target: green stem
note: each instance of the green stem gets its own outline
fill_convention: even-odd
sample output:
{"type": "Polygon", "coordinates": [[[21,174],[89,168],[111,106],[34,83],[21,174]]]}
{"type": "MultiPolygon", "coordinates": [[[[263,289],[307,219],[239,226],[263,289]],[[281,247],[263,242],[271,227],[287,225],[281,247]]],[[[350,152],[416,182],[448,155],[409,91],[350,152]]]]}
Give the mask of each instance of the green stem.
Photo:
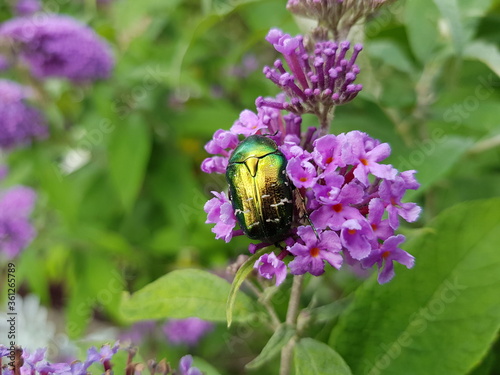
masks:
{"type": "Polygon", "coordinates": [[[266,298],[260,290],[251,282],[247,280],[244,282],[252,291],[257,297],[259,301],[264,307],[267,311],[271,319],[271,328],[275,330],[279,327],[281,323],[279,318],[274,308],[270,302],[268,298],[266,298]]]}
{"type": "Polygon", "coordinates": [[[318,113],[316,114],[320,122],[320,132],[319,136],[323,136],[330,133],[329,132],[330,126],[333,120],[336,106],[333,106],[331,109],[327,110],[323,110],[322,113],[318,113]]]}
{"type": "MultiPolygon", "coordinates": [[[[286,318],[286,324],[296,328],[297,324],[297,319],[299,314],[300,300],[303,279],[303,275],[294,276],[293,282],[286,318]]],[[[281,363],[279,375],[289,375],[291,371],[292,363],[292,355],[294,346],[297,341],[298,337],[296,334],[283,348],[281,354],[281,363]]]]}
{"type": "Polygon", "coordinates": [[[472,155],[481,153],[500,146],[500,135],[497,135],[490,138],[483,140],[479,141],[468,150],[468,153],[472,155]]]}

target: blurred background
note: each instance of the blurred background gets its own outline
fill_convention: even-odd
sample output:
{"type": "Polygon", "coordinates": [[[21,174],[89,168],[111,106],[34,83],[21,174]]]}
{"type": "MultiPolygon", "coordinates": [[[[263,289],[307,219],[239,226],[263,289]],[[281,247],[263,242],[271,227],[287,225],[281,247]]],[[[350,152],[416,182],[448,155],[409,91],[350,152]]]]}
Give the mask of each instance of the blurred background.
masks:
{"type": "MultiPolygon", "coordinates": [[[[3,281],[8,261],[15,262],[21,316],[19,320],[20,344],[30,347],[49,347],[52,358],[80,357],[90,343],[100,344],[133,335],[130,327],[121,320],[118,308],[122,290],[134,291],[172,270],[187,267],[209,269],[224,275],[225,268],[241,253],[247,254],[248,239],[239,237],[229,244],[215,239],[202,208],[212,192],[225,189],[225,178],[201,173],[200,164],[207,155],[203,147],[217,129],[228,129],[243,109],[254,110],[257,96],[275,96],[279,90],[261,74],[263,66],[272,64],[278,55],[263,38],[272,26],[294,35],[308,29],[311,24],[286,12],[286,0],[232,0],[42,0],[40,14],[52,13],[65,14],[87,25],[108,43],[115,61],[108,78],[80,81],[57,77],[36,77],[22,62],[9,59],[10,47],[4,43],[0,52],[7,60],[0,77],[31,88],[29,105],[41,113],[48,129],[47,136],[1,149],[0,164],[9,168],[0,185],[2,192],[19,185],[32,187],[38,196],[31,218],[37,237],[12,260],[5,254],[0,254],[3,281]]],[[[358,61],[362,72],[356,81],[365,87],[355,101],[337,109],[330,132],[339,133],[357,129],[390,144],[393,151],[389,161],[400,170],[415,169],[422,188],[407,198],[422,205],[423,215],[413,228],[421,227],[445,208],[462,201],[500,196],[500,0],[455,1],[456,7],[440,7],[432,0],[401,0],[382,8],[367,24],[358,28],[351,41],[365,44],[358,61]]],[[[216,327],[195,347],[175,345],[163,331],[163,321],[141,327],[135,340],[144,343],[143,355],[177,358],[189,350],[211,360],[221,373],[233,374],[258,353],[266,333],[228,335],[224,326],[216,327]],[[236,345],[239,349],[229,364],[225,356],[226,348],[236,345]]],[[[362,280],[348,271],[330,272],[321,282],[327,284],[334,279],[337,291],[325,290],[325,300],[331,294],[349,294],[362,280]]],[[[0,23],[18,17],[16,1],[3,0],[0,6],[0,23]]],[[[304,118],[306,124],[314,125],[314,118],[304,118]]],[[[6,288],[2,288],[1,300],[6,301],[6,288]]]]}

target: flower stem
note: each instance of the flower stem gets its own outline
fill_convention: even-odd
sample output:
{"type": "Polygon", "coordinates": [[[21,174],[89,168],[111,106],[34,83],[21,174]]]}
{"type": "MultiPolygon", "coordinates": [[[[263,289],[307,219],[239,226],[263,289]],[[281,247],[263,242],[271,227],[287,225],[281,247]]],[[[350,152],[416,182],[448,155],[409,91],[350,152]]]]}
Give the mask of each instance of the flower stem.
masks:
{"type": "MultiPolygon", "coordinates": [[[[286,324],[296,328],[297,324],[297,320],[299,312],[300,302],[301,288],[302,290],[303,275],[294,276],[293,282],[286,318],[286,324]]],[[[294,346],[297,341],[298,337],[296,334],[283,348],[281,354],[281,362],[280,371],[279,375],[289,375],[291,370],[292,360],[292,354],[294,346]]]]}
{"type": "Polygon", "coordinates": [[[247,285],[257,297],[259,301],[264,307],[267,311],[271,319],[271,329],[275,330],[279,327],[281,323],[275,310],[268,298],[266,298],[263,294],[251,281],[245,280],[245,285],[247,285]]]}
{"type": "Polygon", "coordinates": [[[326,108],[320,113],[316,114],[320,122],[320,132],[319,137],[323,136],[329,133],[330,126],[334,118],[335,106],[332,106],[334,107],[328,109],[326,108]]]}

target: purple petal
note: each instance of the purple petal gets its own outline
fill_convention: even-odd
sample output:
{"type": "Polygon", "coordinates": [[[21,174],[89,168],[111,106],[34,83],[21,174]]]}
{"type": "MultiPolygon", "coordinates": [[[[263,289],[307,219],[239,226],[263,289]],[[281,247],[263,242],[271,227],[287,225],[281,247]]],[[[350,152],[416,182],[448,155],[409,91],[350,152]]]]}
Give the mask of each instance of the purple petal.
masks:
{"type": "Polygon", "coordinates": [[[342,257],[339,253],[331,251],[321,251],[320,254],[322,258],[323,259],[327,261],[330,265],[338,269],[340,269],[342,265],[343,261],[342,257]]]}
{"type": "Polygon", "coordinates": [[[395,275],[393,262],[389,260],[386,260],[382,269],[380,271],[379,269],[379,274],[377,279],[379,283],[379,284],[383,284],[389,282],[394,276],[395,275]]]}
{"type": "Polygon", "coordinates": [[[318,240],[315,233],[311,226],[301,226],[297,228],[297,233],[309,248],[317,245],[318,240]]]}
{"type": "Polygon", "coordinates": [[[291,274],[296,275],[301,275],[306,273],[309,269],[309,265],[310,257],[298,256],[296,256],[294,260],[293,260],[288,264],[291,274]]]}
{"type": "Polygon", "coordinates": [[[323,274],[325,272],[324,269],[324,263],[322,258],[318,257],[311,257],[310,260],[309,268],[308,272],[315,276],[319,276],[323,274]]]}
{"type": "Polygon", "coordinates": [[[390,144],[386,143],[382,143],[366,153],[367,157],[370,161],[377,162],[381,161],[385,159],[390,156],[391,152],[390,144]]]}

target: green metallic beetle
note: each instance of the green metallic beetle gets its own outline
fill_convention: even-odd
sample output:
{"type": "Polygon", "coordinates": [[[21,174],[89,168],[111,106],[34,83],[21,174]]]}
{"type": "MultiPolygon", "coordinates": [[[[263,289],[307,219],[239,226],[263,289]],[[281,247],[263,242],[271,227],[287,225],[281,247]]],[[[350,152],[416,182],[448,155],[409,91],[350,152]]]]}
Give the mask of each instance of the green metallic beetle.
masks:
{"type": "Polygon", "coordinates": [[[270,138],[260,135],[252,135],[241,142],[230,157],[226,171],[226,178],[229,185],[229,194],[238,223],[246,235],[250,238],[270,243],[274,243],[284,239],[289,234],[292,224],[294,208],[293,203],[293,192],[294,188],[286,173],[287,160],[279,150],[275,142],[270,138]]]}

